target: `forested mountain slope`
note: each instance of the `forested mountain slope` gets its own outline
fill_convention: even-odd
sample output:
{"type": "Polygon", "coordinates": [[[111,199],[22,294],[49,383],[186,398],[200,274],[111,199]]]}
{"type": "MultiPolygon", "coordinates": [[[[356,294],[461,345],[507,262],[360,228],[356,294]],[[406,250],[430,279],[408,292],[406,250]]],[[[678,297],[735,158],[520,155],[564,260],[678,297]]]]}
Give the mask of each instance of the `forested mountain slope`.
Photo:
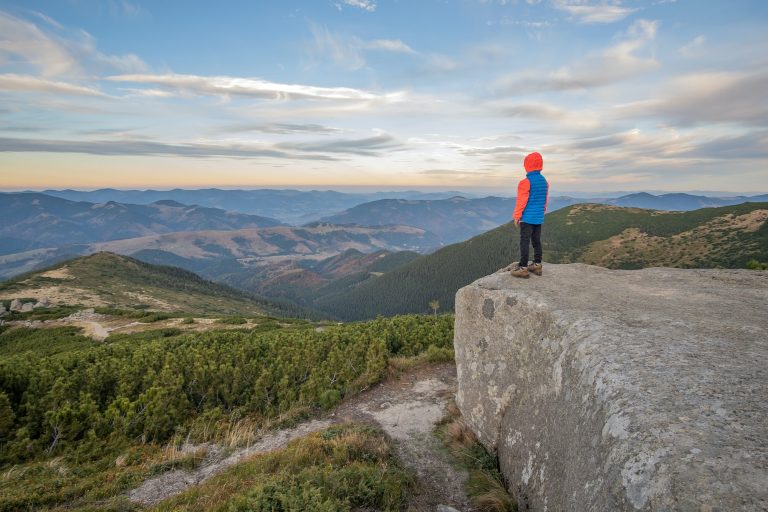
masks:
{"type": "MultiPolygon", "coordinates": [[[[688,212],[668,212],[592,204],[572,206],[547,215],[543,231],[544,260],[555,263],[578,262],[627,269],[657,266],[692,268],[744,268],[749,260],[768,261],[768,203],[747,203],[735,206],[702,209],[688,212]]],[[[518,256],[518,233],[512,224],[507,224],[466,241],[446,247],[430,255],[423,256],[376,279],[367,281],[349,292],[319,300],[316,307],[345,319],[357,319],[408,312],[428,312],[430,300],[439,300],[442,310],[453,310],[455,292],[461,287],[508,264],[518,256]]]]}

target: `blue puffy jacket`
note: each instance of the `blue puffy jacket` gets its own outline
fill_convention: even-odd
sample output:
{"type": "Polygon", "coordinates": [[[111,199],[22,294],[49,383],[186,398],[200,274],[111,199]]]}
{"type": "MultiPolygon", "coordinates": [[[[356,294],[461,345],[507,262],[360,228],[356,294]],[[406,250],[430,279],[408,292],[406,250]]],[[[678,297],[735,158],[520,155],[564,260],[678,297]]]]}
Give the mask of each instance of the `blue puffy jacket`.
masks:
{"type": "Polygon", "coordinates": [[[543,224],[547,207],[549,186],[545,177],[541,174],[541,170],[535,170],[527,173],[527,177],[519,182],[515,211],[512,217],[516,220],[530,224],[543,224]]]}

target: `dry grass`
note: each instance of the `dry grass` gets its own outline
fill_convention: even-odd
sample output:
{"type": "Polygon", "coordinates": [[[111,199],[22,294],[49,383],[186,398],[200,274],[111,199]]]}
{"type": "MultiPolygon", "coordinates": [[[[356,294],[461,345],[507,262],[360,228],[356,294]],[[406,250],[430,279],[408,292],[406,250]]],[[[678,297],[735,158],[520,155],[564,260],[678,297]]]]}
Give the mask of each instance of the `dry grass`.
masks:
{"type": "Polygon", "coordinates": [[[390,356],[388,362],[388,377],[395,378],[399,377],[403,373],[409,372],[417,368],[425,366],[429,364],[441,362],[454,361],[454,353],[453,349],[449,347],[439,348],[431,345],[427,350],[416,356],[390,356]]]}
{"type": "Polygon", "coordinates": [[[502,483],[497,479],[485,472],[480,470],[472,470],[467,485],[467,492],[471,497],[473,505],[480,511],[489,512],[512,512],[517,510],[517,506],[502,483]]]}
{"type": "Polygon", "coordinates": [[[466,424],[457,405],[452,400],[447,407],[446,415],[438,428],[438,434],[447,448],[456,460],[468,469],[470,474],[465,489],[475,508],[480,511],[495,512],[512,512],[517,511],[517,505],[506,489],[495,457],[491,456],[479,442],[475,434],[466,424]]]}

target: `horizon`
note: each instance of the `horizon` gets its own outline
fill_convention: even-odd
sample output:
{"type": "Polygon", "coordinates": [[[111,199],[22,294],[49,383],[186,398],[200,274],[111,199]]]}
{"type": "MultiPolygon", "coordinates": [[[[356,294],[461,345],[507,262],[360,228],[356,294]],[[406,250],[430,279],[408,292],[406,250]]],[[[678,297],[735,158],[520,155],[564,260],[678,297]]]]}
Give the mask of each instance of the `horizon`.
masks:
{"type": "MultiPolygon", "coordinates": [[[[0,194],[62,192],[66,191],[87,193],[113,190],[121,192],[170,192],[178,190],[185,191],[213,190],[228,191],[251,191],[262,190],[285,191],[318,192],[334,192],[364,195],[394,193],[421,193],[425,194],[452,193],[486,197],[494,196],[499,197],[515,197],[514,192],[511,196],[496,189],[489,189],[481,187],[464,187],[460,190],[449,187],[391,187],[357,186],[352,185],[331,187],[310,185],[300,186],[281,186],[269,187],[245,186],[221,187],[217,186],[191,187],[128,188],[122,187],[78,188],[24,188],[12,189],[0,187],[0,194]]],[[[643,193],[657,196],[679,194],[717,198],[740,197],[751,197],[768,195],[768,192],[758,192],[702,190],[684,190],[680,191],[652,190],[613,190],[591,191],[568,190],[552,192],[551,197],[596,198],[614,198],[643,193]]]]}
{"type": "Polygon", "coordinates": [[[43,0],[5,0],[0,7],[0,171],[3,190],[62,189],[257,189],[485,191],[499,196],[515,195],[525,153],[536,150],[544,153],[544,171],[557,193],[605,195],[613,191],[685,193],[707,190],[713,194],[754,195],[768,188],[768,76],[768,3],[755,0],[733,1],[725,11],[714,3],[679,0],[459,0],[407,3],[385,0],[237,2],[222,8],[176,2],[153,3],[135,0],[86,0],[51,3],[43,0]]]}

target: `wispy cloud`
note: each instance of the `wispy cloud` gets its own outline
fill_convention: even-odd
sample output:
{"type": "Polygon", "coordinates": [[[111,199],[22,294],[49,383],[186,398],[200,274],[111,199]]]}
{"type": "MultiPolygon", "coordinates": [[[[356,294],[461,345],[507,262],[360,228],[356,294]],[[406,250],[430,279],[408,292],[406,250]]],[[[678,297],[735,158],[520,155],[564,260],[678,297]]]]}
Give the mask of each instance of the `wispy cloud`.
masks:
{"type": "Polygon", "coordinates": [[[258,158],[262,157],[304,160],[313,160],[334,161],[335,157],[319,154],[309,155],[284,151],[264,146],[252,146],[241,144],[221,144],[199,143],[180,144],[156,142],[145,140],[103,140],[87,141],[65,140],[43,140],[8,138],[0,138],[0,152],[40,152],[63,153],[79,153],[104,156],[173,156],[207,158],[214,157],[247,158],[258,158]]]}
{"type": "Polygon", "coordinates": [[[443,169],[429,169],[427,170],[418,171],[418,174],[430,176],[443,177],[460,177],[465,176],[469,177],[476,176],[488,176],[493,174],[491,173],[483,171],[471,170],[443,169]]]}
{"type": "Polygon", "coordinates": [[[146,10],[140,5],[136,3],[130,2],[127,0],[108,0],[108,5],[110,13],[114,16],[127,17],[138,17],[146,14],[146,10]]]}
{"type": "Polygon", "coordinates": [[[46,34],[34,24],[12,16],[0,10],[0,66],[12,63],[30,68],[25,71],[29,72],[33,70],[45,77],[53,77],[67,74],[79,69],[79,65],[69,51],[53,38],[46,34]]]}
{"type": "Polygon", "coordinates": [[[132,54],[117,55],[105,54],[98,49],[95,38],[83,30],[70,30],[48,16],[35,12],[30,14],[42,20],[48,25],[45,31],[32,22],[18,18],[0,10],[0,66],[10,67],[15,72],[50,78],[67,78],[71,80],[80,80],[102,71],[117,72],[143,72],[149,68],[138,56],[132,54]]]}
{"type": "Polygon", "coordinates": [[[621,0],[603,0],[595,4],[589,0],[554,0],[553,5],[556,8],[569,14],[573,20],[582,23],[592,24],[599,23],[612,23],[622,20],[639,9],[626,7],[622,6],[621,0]]]}
{"type": "Polygon", "coordinates": [[[577,127],[592,129],[600,127],[603,123],[599,114],[591,111],[567,109],[556,105],[544,103],[503,104],[493,103],[489,106],[493,111],[504,117],[555,122],[559,125],[565,124],[570,129],[577,127]]]}
{"type": "Polygon", "coordinates": [[[679,53],[685,57],[689,57],[695,55],[700,52],[706,41],[706,37],[700,34],[691,41],[679,49],[679,53]]]}
{"type": "Polygon", "coordinates": [[[412,48],[402,41],[398,39],[379,39],[363,43],[365,48],[371,50],[377,50],[388,51],[398,53],[414,54],[416,53],[412,48]]]}
{"type": "Polygon", "coordinates": [[[221,127],[218,131],[227,133],[246,132],[258,132],[272,134],[284,134],[282,135],[307,133],[326,134],[337,133],[345,131],[341,129],[317,124],[305,123],[306,124],[297,123],[269,123],[267,124],[238,124],[221,127]]]}
{"type": "Polygon", "coordinates": [[[370,12],[374,12],[377,6],[375,0],[341,0],[341,2],[336,4],[338,8],[341,8],[341,4],[345,5],[358,8],[370,12]]]}
{"type": "Polygon", "coordinates": [[[327,60],[339,67],[354,70],[363,68],[366,64],[366,51],[383,51],[396,53],[417,55],[416,51],[404,42],[398,39],[379,39],[367,41],[358,37],[333,32],[325,26],[312,23],[310,27],[312,35],[312,41],[308,48],[310,56],[315,60],[327,60]]]}
{"type": "Polygon", "coordinates": [[[403,149],[403,144],[390,135],[386,134],[379,134],[371,137],[360,139],[341,139],[329,141],[301,142],[285,142],[276,144],[275,147],[282,149],[303,151],[301,152],[338,153],[352,154],[363,156],[378,156],[380,152],[385,150],[389,151],[403,149]]]}
{"type": "Polygon", "coordinates": [[[641,56],[640,52],[644,49],[655,39],[658,30],[659,22],[641,19],[635,22],[616,44],[595,55],[554,71],[515,73],[498,79],[493,87],[496,93],[502,95],[512,95],[525,94],[542,91],[558,91],[593,88],[612,83],[658,69],[660,63],[652,56],[641,56]]]}
{"type": "Polygon", "coordinates": [[[341,139],[316,141],[271,143],[217,142],[172,143],[140,138],[126,138],[124,131],[101,133],[115,136],[108,139],[92,140],[62,140],[38,139],[0,138],[0,152],[29,152],[80,153],[105,156],[127,156],[131,155],[156,156],[170,155],[188,157],[201,157],[258,158],[262,157],[307,160],[334,161],[339,159],[338,155],[351,155],[371,157],[380,156],[383,151],[396,151],[406,148],[402,143],[390,135],[381,133],[370,137],[359,139],[341,139]]]}
{"type": "Polygon", "coordinates": [[[768,72],[763,71],[751,72],[727,72],[694,73],[674,78],[663,85],[652,98],[620,106],[617,110],[622,117],[627,118],[657,117],[676,124],[683,125],[737,123],[768,126],[768,72]]]}
{"type": "Polygon", "coordinates": [[[405,92],[396,92],[384,94],[378,94],[358,89],[343,87],[323,87],[295,84],[282,84],[254,78],[242,78],[226,76],[206,76],[175,74],[127,74],[105,77],[108,81],[147,84],[169,88],[181,94],[222,96],[224,97],[235,96],[259,98],[275,100],[295,100],[299,99],[312,100],[359,101],[392,103],[404,100],[405,92]]]}
{"type": "Polygon", "coordinates": [[[41,93],[48,93],[83,96],[106,96],[100,91],[93,88],[57,81],[47,80],[27,75],[7,74],[0,74],[0,91],[32,92],[41,93]]]}

